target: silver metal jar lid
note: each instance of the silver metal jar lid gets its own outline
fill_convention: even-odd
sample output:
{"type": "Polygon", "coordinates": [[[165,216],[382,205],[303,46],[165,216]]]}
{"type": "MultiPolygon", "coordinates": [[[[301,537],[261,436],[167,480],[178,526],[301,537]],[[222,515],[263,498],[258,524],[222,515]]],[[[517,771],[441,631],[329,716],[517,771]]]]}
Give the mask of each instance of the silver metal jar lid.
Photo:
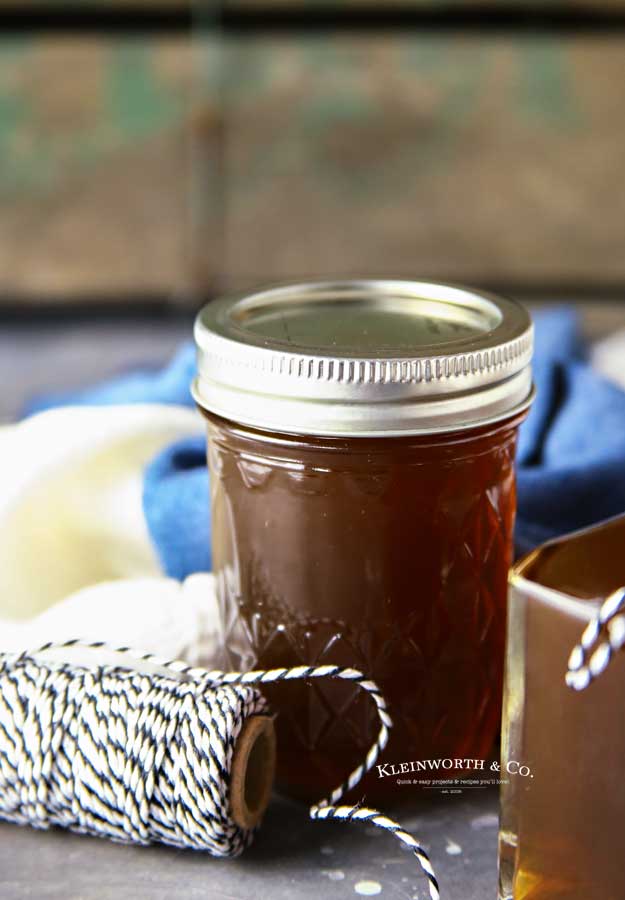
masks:
{"type": "Polygon", "coordinates": [[[199,371],[192,390],[197,403],[209,412],[252,427],[284,433],[333,436],[384,436],[453,431],[499,420],[526,409],[532,400],[531,363],[534,330],[528,312],[515,302],[471,289],[431,282],[376,280],[300,283],[212,301],[199,312],[195,326],[199,371]]]}

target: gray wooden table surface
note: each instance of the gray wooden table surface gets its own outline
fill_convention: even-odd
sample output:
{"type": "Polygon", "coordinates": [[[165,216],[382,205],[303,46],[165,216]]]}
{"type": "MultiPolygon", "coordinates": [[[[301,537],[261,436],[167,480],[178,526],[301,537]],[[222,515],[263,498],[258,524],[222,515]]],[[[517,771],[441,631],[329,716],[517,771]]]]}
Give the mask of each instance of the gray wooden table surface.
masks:
{"type": "MultiPolygon", "coordinates": [[[[158,847],[142,848],[116,845],[107,841],[55,831],[38,832],[5,824],[0,825],[0,900],[201,900],[319,900],[344,900],[361,896],[363,880],[379,885],[381,898],[427,900],[427,887],[415,859],[388,835],[370,827],[308,821],[306,808],[275,797],[254,845],[239,860],[216,860],[201,854],[158,847]]],[[[17,321],[0,323],[0,421],[13,419],[31,394],[88,383],[124,370],[130,364],[160,365],[190,333],[191,320],[180,317],[173,321],[132,319],[33,324],[17,321]]],[[[468,789],[458,795],[430,795],[416,787],[413,794],[404,798],[403,810],[397,814],[403,825],[421,839],[429,850],[441,882],[443,900],[496,900],[497,793],[494,788],[468,789]]],[[[595,305],[586,314],[587,329],[593,337],[617,325],[625,326],[625,305],[595,305]]]]}
{"type": "MultiPolygon", "coordinates": [[[[156,847],[121,846],[102,839],[70,834],[59,830],[44,832],[6,824],[0,825],[0,897],[4,900],[203,900],[317,900],[357,900],[363,881],[380,885],[379,897],[401,900],[427,900],[427,884],[413,855],[388,834],[367,825],[309,821],[306,807],[274,797],[254,844],[238,860],[218,860],[198,852],[156,847]]],[[[494,788],[469,789],[462,795],[427,797],[417,787],[413,798],[397,816],[406,828],[421,840],[429,851],[441,883],[443,900],[494,900],[496,893],[497,796],[494,788]]]]}

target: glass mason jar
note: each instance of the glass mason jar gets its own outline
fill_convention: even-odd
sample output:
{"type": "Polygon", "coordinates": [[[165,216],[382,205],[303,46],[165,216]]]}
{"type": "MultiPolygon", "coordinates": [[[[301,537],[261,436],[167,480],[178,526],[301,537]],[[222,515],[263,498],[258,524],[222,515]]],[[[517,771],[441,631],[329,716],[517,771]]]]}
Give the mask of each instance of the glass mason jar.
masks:
{"type": "MultiPolygon", "coordinates": [[[[225,667],[240,669],[335,664],[358,668],[381,684],[395,725],[381,763],[399,763],[422,758],[483,757],[490,749],[500,718],[507,574],[511,559],[515,505],[514,456],[517,429],[531,401],[531,322],[517,304],[472,291],[431,283],[378,281],[301,284],[217,301],[204,308],[195,324],[199,366],[194,392],[208,423],[214,569],[217,579],[225,667]]],[[[312,801],[340,782],[364,756],[377,734],[377,716],[369,700],[349,683],[315,681],[309,685],[281,683],[266,690],[278,715],[278,785],[289,794],[312,801]]],[[[368,795],[397,791],[394,779],[369,776],[368,795]]]]}
{"type": "Polygon", "coordinates": [[[565,681],[569,659],[586,626],[596,617],[604,600],[625,583],[625,516],[540,547],[515,565],[510,576],[508,639],[503,719],[501,815],[499,848],[500,900],[621,900],[625,896],[624,877],[625,841],[625,783],[622,775],[625,761],[625,728],[621,717],[625,701],[625,657],[619,653],[583,692],[572,690],[565,681]]]}

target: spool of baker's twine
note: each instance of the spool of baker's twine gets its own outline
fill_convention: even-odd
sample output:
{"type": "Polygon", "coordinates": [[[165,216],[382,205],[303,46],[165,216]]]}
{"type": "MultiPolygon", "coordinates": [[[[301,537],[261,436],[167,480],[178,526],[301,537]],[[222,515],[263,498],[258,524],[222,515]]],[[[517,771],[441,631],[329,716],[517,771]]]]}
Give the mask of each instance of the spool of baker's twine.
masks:
{"type": "Polygon", "coordinates": [[[309,809],[311,819],[366,822],[387,831],[413,851],[427,879],[431,900],[440,900],[438,882],[425,849],[396,822],[376,810],[359,805],[338,805],[347,792],[357,786],[387,744],[391,720],[377,684],[355,669],[329,665],[240,672],[211,671],[122,647],[112,648],[102,642],[73,640],[58,644],[48,643],[31,653],[0,653],[0,819],[45,829],[54,825],[123,842],[164,844],[207,851],[213,856],[236,857],[250,842],[270,796],[275,756],[275,736],[267,702],[256,687],[269,683],[330,678],[351,681],[368,694],[375,704],[380,722],[380,731],[366,758],[332,794],[309,809]],[[88,667],[42,661],[37,658],[48,651],[78,648],[123,654],[123,664],[88,667]],[[129,665],[130,660],[154,671],[145,672],[129,665]]]}
{"type": "Polygon", "coordinates": [[[574,647],[569,658],[566,682],[569,687],[579,691],[583,690],[606,669],[616,652],[625,646],[625,586],[611,593],[602,604],[598,613],[586,626],[578,644],[574,647]]]}

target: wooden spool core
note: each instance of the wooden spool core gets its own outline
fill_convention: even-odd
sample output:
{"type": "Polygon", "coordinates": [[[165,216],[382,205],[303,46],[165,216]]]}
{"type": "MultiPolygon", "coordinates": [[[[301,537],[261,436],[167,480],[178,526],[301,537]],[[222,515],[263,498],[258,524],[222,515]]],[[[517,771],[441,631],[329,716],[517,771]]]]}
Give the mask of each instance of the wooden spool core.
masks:
{"type": "Polygon", "coordinates": [[[230,796],[230,803],[233,820],[242,828],[249,829],[258,824],[268,804],[273,784],[276,759],[276,739],[273,718],[269,716],[254,715],[247,719],[236,741],[231,773],[230,796]]]}

